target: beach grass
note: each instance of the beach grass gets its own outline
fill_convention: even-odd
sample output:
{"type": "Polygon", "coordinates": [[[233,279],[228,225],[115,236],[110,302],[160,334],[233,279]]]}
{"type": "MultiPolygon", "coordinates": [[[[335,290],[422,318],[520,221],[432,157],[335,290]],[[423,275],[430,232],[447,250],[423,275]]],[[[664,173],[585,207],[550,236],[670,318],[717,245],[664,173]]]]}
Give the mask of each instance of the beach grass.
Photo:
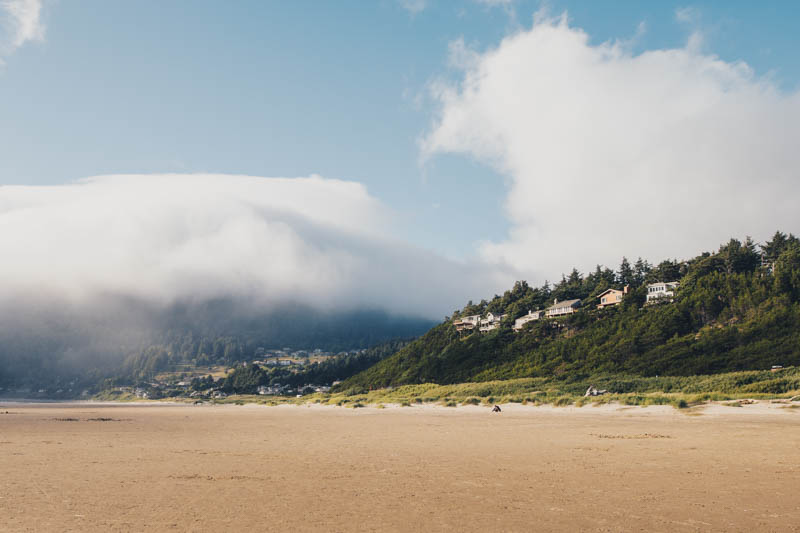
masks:
{"type": "MultiPolygon", "coordinates": [[[[800,396],[800,367],[787,367],[776,372],[766,371],[747,371],[697,376],[665,376],[651,377],[608,375],[568,379],[542,378],[529,378],[443,385],[431,383],[393,387],[371,390],[353,388],[333,393],[317,393],[300,397],[233,395],[221,399],[205,400],[211,403],[228,404],[254,403],[268,405],[313,403],[357,408],[367,406],[410,406],[414,404],[436,404],[451,407],[462,405],[487,405],[516,403],[528,405],[551,405],[556,407],[595,405],[614,403],[631,406],[668,405],[681,409],[712,402],[729,402],[745,399],[763,400],[778,399],[788,400],[800,396]],[[609,392],[598,396],[583,396],[590,386],[609,392]]],[[[128,395],[104,393],[94,398],[105,400],[127,401],[136,400],[128,395]]],[[[186,398],[168,398],[172,401],[191,401],[186,398]]]]}

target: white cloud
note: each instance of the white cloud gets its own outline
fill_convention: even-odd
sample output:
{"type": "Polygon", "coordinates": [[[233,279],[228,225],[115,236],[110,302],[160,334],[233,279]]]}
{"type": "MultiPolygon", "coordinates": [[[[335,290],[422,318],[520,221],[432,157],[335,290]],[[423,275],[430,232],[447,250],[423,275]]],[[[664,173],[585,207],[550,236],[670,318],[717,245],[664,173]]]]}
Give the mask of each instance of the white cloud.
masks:
{"type": "Polygon", "coordinates": [[[434,87],[441,111],[423,142],[423,155],[463,153],[483,160],[510,178],[505,207],[513,228],[505,241],[486,243],[480,249],[485,259],[515,267],[533,279],[551,278],[575,265],[586,270],[598,262],[616,266],[622,254],[651,258],[685,257],[714,246],[729,237],[750,234],[761,240],[778,228],[797,232],[800,216],[796,201],[800,196],[800,93],[783,92],[768,79],[758,78],[744,62],[728,62],[701,52],[694,43],[682,48],[634,53],[620,42],[592,45],[584,31],[569,26],[566,15],[555,19],[539,16],[529,30],[514,34],[464,67],[460,83],[434,87]]]}
{"type": "Polygon", "coordinates": [[[0,0],[0,46],[0,57],[9,55],[29,41],[44,41],[45,29],[41,19],[42,4],[41,0],[0,0]]]}
{"type": "MultiPolygon", "coordinates": [[[[413,15],[415,15],[425,10],[429,5],[429,0],[398,0],[401,7],[413,15]]],[[[472,0],[476,3],[489,8],[500,7],[511,13],[513,10],[514,0],[472,0]]]]}
{"type": "Polygon", "coordinates": [[[427,0],[399,0],[400,6],[407,11],[413,15],[414,15],[424,10],[427,6],[427,0]]]}
{"type": "Polygon", "coordinates": [[[440,317],[469,297],[507,286],[510,280],[475,274],[476,270],[391,239],[393,221],[385,208],[358,183],[312,177],[294,179],[200,174],[199,175],[119,175],[90,178],[73,184],[43,187],[0,186],[0,248],[4,253],[0,266],[0,294],[10,299],[25,295],[49,295],[78,303],[109,294],[138,297],[159,304],[226,297],[246,298],[269,308],[288,302],[306,304],[322,310],[376,307],[393,312],[440,317]]]}
{"type": "Polygon", "coordinates": [[[478,3],[484,5],[488,7],[498,7],[509,8],[514,4],[514,0],[474,0],[478,3]]]}
{"type": "Polygon", "coordinates": [[[694,7],[689,6],[685,7],[680,7],[675,10],[675,17],[679,22],[692,24],[697,22],[700,18],[700,12],[694,7]]]}
{"type": "Polygon", "coordinates": [[[506,11],[509,15],[513,17],[515,16],[515,12],[514,8],[515,0],[473,0],[484,7],[489,8],[501,8],[506,11]]]}

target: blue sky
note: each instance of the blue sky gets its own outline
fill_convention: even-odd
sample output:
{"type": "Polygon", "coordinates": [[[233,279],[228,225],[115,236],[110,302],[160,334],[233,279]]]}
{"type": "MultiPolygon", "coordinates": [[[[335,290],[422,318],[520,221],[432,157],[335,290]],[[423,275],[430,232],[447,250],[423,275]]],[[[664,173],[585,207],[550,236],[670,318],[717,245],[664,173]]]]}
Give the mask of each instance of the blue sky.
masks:
{"type": "MultiPolygon", "coordinates": [[[[305,176],[313,173],[365,183],[371,193],[398,212],[403,228],[399,236],[455,257],[471,255],[475,241],[500,239],[509,228],[502,211],[506,182],[495,170],[467,156],[438,155],[421,166],[418,143],[431,125],[434,108],[427,92],[430,81],[454,76],[448,64],[448,43],[459,38],[480,51],[497,45],[504,36],[530,24],[539,2],[514,2],[509,6],[491,7],[479,2],[429,2],[415,13],[396,1],[286,2],[116,1],[45,2],[42,17],[46,30],[44,41],[27,43],[5,58],[0,78],[0,182],[6,184],[55,184],[104,173],[210,172],[272,176],[305,176]]],[[[704,30],[707,48],[726,60],[744,60],[760,74],[770,73],[783,87],[796,87],[799,79],[797,4],[781,3],[761,7],[749,2],[676,3],[668,2],[550,2],[546,4],[552,14],[567,10],[573,25],[584,29],[595,43],[634,37],[641,22],[646,27],[635,45],[639,50],[681,46],[695,27],[704,30]],[[689,7],[695,10],[693,22],[677,21],[676,10],[689,7]]]]}
{"type": "Polygon", "coordinates": [[[798,232],[800,116],[799,4],[735,2],[596,2],[501,0],[395,0],[316,2],[210,1],[0,0],[0,184],[21,187],[0,187],[0,245],[11,260],[0,267],[6,286],[37,286],[55,279],[69,295],[86,283],[107,291],[147,285],[153,295],[183,285],[187,295],[198,287],[263,292],[266,299],[306,287],[308,301],[336,301],[369,285],[371,293],[352,305],[403,301],[402,311],[438,315],[467,300],[490,296],[522,278],[534,283],[557,279],[574,266],[585,272],[599,263],[615,268],[621,257],[688,258],[734,236],[766,240],[776,229],[798,232]],[[318,175],[329,180],[250,182],[232,175],[298,178],[318,175]],[[91,176],[114,176],[84,185],[64,186],[91,176]]]}

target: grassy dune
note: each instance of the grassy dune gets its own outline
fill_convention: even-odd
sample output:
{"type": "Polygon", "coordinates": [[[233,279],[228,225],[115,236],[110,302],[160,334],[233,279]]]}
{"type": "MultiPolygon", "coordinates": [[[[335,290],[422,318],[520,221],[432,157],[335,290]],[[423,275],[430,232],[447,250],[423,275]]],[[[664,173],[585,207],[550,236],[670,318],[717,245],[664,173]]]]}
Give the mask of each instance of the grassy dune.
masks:
{"type": "Polygon", "coordinates": [[[515,403],[542,405],[546,404],[560,406],[610,403],[614,402],[627,405],[671,405],[679,409],[710,401],[721,401],[741,399],[789,399],[800,395],[800,367],[790,367],[776,372],[764,371],[736,372],[703,376],[628,377],[604,376],[571,380],[558,380],[550,378],[531,378],[447,385],[425,384],[368,390],[353,388],[335,394],[317,394],[296,398],[238,395],[214,401],[218,403],[302,404],[314,403],[356,407],[391,404],[402,405],[433,403],[449,406],[515,403]],[[588,398],[583,396],[589,386],[609,390],[608,394],[588,398]]]}

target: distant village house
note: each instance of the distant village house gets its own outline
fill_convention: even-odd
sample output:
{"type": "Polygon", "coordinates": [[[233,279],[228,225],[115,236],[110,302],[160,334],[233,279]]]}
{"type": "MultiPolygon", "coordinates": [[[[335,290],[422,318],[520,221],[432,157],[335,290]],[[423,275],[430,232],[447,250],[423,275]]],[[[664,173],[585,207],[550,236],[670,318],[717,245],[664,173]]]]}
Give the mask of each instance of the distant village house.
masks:
{"type": "Polygon", "coordinates": [[[471,316],[462,317],[458,319],[454,320],[453,324],[458,332],[466,330],[472,330],[479,325],[480,321],[480,315],[469,315],[471,316]]]}
{"type": "Polygon", "coordinates": [[[521,317],[516,319],[514,324],[512,328],[515,331],[521,331],[524,325],[532,321],[539,320],[545,312],[541,311],[531,311],[529,310],[527,314],[521,317]]]}
{"type": "Polygon", "coordinates": [[[581,304],[581,299],[574,299],[561,302],[555,300],[553,305],[546,310],[546,317],[554,317],[568,315],[574,313],[581,304]]]}
{"type": "Polygon", "coordinates": [[[609,289],[600,294],[598,297],[600,299],[600,303],[596,308],[601,309],[621,303],[624,295],[628,293],[629,289],[627,285],[623,290],[609,289]]]}
{"type": "Polygon", "coordinates": [[[679,286],[679,282],[659,282],[646,285],[647,287],[646,304],[648,304],[660,301],[669,301],[671,302],[674,296],[674,290],[679,286]]]}
{"type": "Polygon", "coordinates": [[[500,315],[496,315],[490,312],[485,319],[481,319],[480,324],[481,324],[479,330],[482,332],[487,332],[498,328],[502,320],[507,316],[506,314],[500,315]]]}
{"type": "Polygon", "coordinates": [[[454,326],[458,332],[474,330],[477,326],[481,332],[487,332],[498,328],[501,322],[507,315],[506,314],[500,315],[489,312],[485,318],[481,318],[480,315],[472,315],[459,318],[453,321],[454,326]]]}

